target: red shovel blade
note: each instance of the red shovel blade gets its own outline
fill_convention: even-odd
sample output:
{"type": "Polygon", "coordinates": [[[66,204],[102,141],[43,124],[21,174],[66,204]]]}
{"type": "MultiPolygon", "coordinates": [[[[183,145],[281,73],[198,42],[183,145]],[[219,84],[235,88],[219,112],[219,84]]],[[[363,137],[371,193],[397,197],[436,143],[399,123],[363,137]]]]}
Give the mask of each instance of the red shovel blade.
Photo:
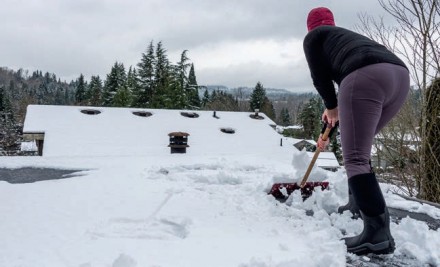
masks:
{"type": "Polygon", "coordinates": [[[304,200],[310,196],[313,192],[316,186],[317,187],[321,187],[321,191],[322,190],[328,189],[329,183],[330,182],[307,182],[302,189],[298,183],[277,183],[273,185],[269,193],[277,199],[286,199],[293,191],[297,190],[301,190],[301,194],[304,200]]]}

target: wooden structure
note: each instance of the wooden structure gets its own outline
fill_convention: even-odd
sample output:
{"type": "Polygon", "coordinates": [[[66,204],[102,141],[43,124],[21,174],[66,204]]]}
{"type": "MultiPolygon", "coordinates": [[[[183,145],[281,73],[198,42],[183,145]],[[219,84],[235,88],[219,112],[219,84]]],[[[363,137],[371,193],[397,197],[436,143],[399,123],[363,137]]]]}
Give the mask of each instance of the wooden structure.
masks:
{"type": "Polygon", "coordinates": [[[43,155],[44,137],[45,133],[43,132],[24,132],[23,135],[23,139],[26,141],[33,141],[35,140],[37,147],[38,151],[38,155],[41,156],[43,155]]]}

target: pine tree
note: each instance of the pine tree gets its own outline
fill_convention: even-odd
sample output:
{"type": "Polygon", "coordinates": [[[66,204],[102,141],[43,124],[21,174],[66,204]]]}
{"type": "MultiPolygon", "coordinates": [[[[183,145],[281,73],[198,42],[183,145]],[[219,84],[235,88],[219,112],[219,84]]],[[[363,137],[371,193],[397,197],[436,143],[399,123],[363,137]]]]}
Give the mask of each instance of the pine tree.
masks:
{"type": "Polygon", "coordinates": [[[102,92],[103,88],[102,81],[99,76],[92,76],[90,81],[89,90],[90,94],[89,103],[91,106],[100,106],[102,103],[102,92]]]}
{"type": "Polygon", "coordinates": [[[239,106],[237,100],[230,94],[226,93],[222,91],[217,91],[215,89],[210,99],[206,104],[204,107],[205,110],[226,111],[239,111],[239,106]]]}
{"type": "Polygon", "coordinates": [[[215,90],[211,93],[210,97],[210,101],[214,101],[217,97],[218,91],[220,90],[215,90]]]}
{"type": "Polygon", "coordinates": [[[201,106],[201,101],[199,95],[199,87],[197,83],[194,67],[194,64],[191,64],[191,66],[188,77],[187,91],[189,96],[189,105],[191,109],[199,109],[201,106]]]}
{"type": "Polygon", "coordinates": [[[203,97],[201,101],[201,105],[202,107],[206,106],[206,104],[210,101],[210,97],[207,87],[204,92],[203,97]]]}
{"type": "Polygon", "coordinates": [[[66,105],[66,102],[64,96],[65,95],[64,88],[60,86],[59,86],[56,91],[55,94],[55,104],[62,105],[66,105]]]}
{"type": "Polygon", "coordinates": [[[129,70],[127,74],[127,79],[126,86],[130,93],[132,102],[130,104],[131,107],[142,107],[139,102],[139,97],[141,94],[141,89],[139,84],[139,80],[137,74],[136,69],[130,66],[129,70]]]}
{"type": "Polygon", "coordinates": [[[133,101],[134,101],[132,105],[138,107],[147,107],[152,103],[150,103],[155,93],[155,88],[154,84],[155,80],[155,67],[156,61],[153,42],[151,41],[147,49],[146,53],[142,54],[141,62],[137,63],[138,71],[139,85],[140,89],[138,93],[136,90],[133,93],[133,101]]]}
{"type": "Polygon", "coordinates": [[[282,127],[283,126],[287,126],[291,124],[291,120],[290,116],[289,111],[286,107],[284,107],[281,109],[280,118],[282,127]]]}
{"type": "Polygon", "coordinates": [[[127,86],[125,85],[121,85],[123,86],[119,87],[113,99],[112,104],[113,107],[129,107],[132,103],[132,98],[131,93],[127,86]]]}
{"type": "Polygon", "coordinates": [[[6,97],[4,88],[1,84],[0,86],[0,112],[4,112],[6,108],[6,103],[5,105],[6,99],[6,97]]]}
{"type": "Polygon", "coordinates": [[[189,63],[189,59],[187,55],[188,50],[184,50],[181,54],[180,60],[177,64],[177,71],[178,75],[179,85],[181,88],[187,88],[188,80],[187,73],[187,69],[192,65],[189,63]]]}
{"type": "Polygon", "coordinates": [[[107,75],[107,78],[105,82],[103,96],[102,95],[103,105],[106,106],[113,106],[113,100],[118,89],[125,86],[126,82],[126,75],[124,65],[121,63],[116,62],[113,66],[111,70],[110,74],[107,75]]]}
{"type": "Polygon", "coordinates": [[[263,102],[263,104],[260,109],[260,112],[262,112],[268,116],[271,120],[276,121],[276,114],[275,109],[272,103],[268,98],[269,97],[265,96],[263,102]]]}
{"type": "Polygon", "coordinates": [[[163,46],[161,41],[156,45],[156,57],[155,78],[154,83],[155,93],[152,98],[151,106],[155,108],[168,108],[172,105],[171,100],[168,89],[169,89],[171,72],[170,67],[170,63],[166,54],[166,51],[163,46]]]}
{"type": "Polygon", "coordinates": [[[19,131],[18,126],[15,121],[11,103],[9,97],[6,92],[3,86],[0,86],[0,155],[7,155],[16,154],[19,149],[18,144],[19,146],[19,138],[18,133],[19,131]]]}
{"type": "Polygon", "coordinates": [[[251,111],[253,111],[257,109],[261,109],[262,105],[263,106],[266,95],[265,89],[264,89],[263,85],[259,82],[258,82],[252,93],[250,97],[250,107],[251,111]]]}
{"type": "Polygon", "coordinates": [[[188,87],[188,83],[187,70],[190,65],[189,60],[187,56],[187,50],[184,50],[181,55],[180,61],[178,62],[176,66],[171,67],[171,77],[169,86],[169,90],[168,94],[172,100],[172,104],[171,108],[181,109],[188,108],[189,104],[189,93],[187,89],[188,87]]]}
{"type": "Polygon", "coordinates": [[[258,109],[259,111],[264,113],[270,118],[275,121],[276,117],[275,109],[274,109],[273,105],[266,95],[266,92],[263,86],[259,81],[251,94],[250,99],[250,107],[251,111],[254,111],[258,109]]]}
{"type": "Polygon", "coordinates": [[[166,105],[162,108],[173,109],[183,109],[187,107],[187,101],[184,90],[181,86],[181,83],[178,66],[170,66],[170,71],[168,77],[167,87],[164,94],[162,95],[162,99],[168,101],[163,103],[166,105]]]}
{"type": "Polygon", "coordinates": [[[317,139],[320,133],[321,129],[321,117],[323,110],[323,106],[321,101],[320,101],[318,96],[314,96],[316,97],[311,98],[308,103],[304,106],[299,115],[299,119],[306,137],[315,140],[317,139]]]}
{"type": "Polygon", "coordinates": [[[80,74],[79,78],[77,79],[77,83],[75,95],[76,104],[81,105],[85,104],[86,100],[86,83],[85,83],[83,74],[80,74]]]}

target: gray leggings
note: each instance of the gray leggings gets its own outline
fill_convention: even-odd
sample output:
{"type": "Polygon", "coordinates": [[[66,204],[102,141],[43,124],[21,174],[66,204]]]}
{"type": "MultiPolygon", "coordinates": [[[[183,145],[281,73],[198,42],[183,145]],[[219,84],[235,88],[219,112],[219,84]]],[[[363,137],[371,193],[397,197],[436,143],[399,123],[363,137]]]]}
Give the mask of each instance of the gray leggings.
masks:
{"type": "Polygon", "coordinates": [[[344,164],[349,178],[355,175],[362,174],[370,172],[369,160],[373,143],[374,137],[397,113],[405,101],[410,88],[409,74],[408,70],[402,66],[386,63],[380,63],[361,68],[353,72],[344,78],[339,87],[338,99],[341,139],[344,164]]]}

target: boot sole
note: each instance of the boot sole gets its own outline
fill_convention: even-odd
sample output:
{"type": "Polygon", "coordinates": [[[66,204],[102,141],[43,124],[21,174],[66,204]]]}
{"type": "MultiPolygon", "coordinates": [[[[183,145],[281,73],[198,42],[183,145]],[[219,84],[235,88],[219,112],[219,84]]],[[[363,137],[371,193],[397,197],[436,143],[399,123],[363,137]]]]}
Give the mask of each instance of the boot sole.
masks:
{"type": "Polygon", "coordinates": [[[389,254],[394,252],[395,248],[391,242],[389,241],[383,241],[385,242],[377,243],[378,244],[365,243],[359,246],[347,249],[348,252],[358,255],[364,255],[369,253],[378,254],[389,254]]]}

